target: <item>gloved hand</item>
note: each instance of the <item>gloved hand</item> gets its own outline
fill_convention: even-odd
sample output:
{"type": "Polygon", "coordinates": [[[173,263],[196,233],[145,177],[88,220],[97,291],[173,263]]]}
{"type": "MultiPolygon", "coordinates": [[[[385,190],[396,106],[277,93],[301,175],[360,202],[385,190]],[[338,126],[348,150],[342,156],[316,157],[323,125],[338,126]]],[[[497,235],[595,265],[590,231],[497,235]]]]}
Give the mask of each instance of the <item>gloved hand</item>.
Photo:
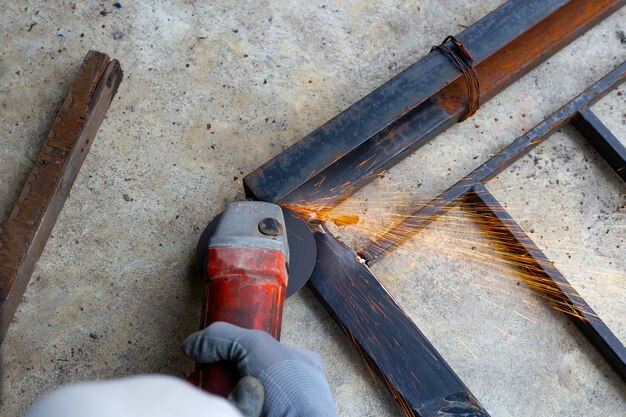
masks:
{"type": "MultiPolygon", "coordinates": [[[[211,363],[224,360],[236,363],[241,375],[255,377],[261,382],[265,391],[263,406],[263,417],[336,417],[337,413],[319,355],[313,351],[286,346],[277,341],[264,331],[244,329],[224,322],[216,322],[205,329],[190,336],[184,342],[185,353],[193,360],[203,363],[211,363]]],[[[240,391],[245,394],[245,390],[240,391]]]]}

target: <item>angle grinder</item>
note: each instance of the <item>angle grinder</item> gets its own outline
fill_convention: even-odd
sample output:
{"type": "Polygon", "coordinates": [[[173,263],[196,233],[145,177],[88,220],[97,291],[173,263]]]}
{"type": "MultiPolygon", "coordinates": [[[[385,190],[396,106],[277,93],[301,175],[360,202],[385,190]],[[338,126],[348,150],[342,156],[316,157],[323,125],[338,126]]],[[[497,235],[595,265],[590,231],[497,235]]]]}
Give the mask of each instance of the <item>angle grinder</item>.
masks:
{"type": "MultiPolygon", "coordinates": [[[[196,250],[197,269],[203,281],[204,291],[201,324],[201,330],[216,321],[224,321],[241,327],[266,331],[279,341],[284,300],[302,288],[307,281],[315,265],[316,255],[315,241],[307,223],[288,209],[269,203],[254,201],[243,201],[229,204],[225,211],[210,222],[202,234],[196,250]]],[[[226,397],[240,379],[236,366],[226,361],[212,364],[197,364],[196,371],[189,379],[194,384],[211,393],[226,397]]]]}

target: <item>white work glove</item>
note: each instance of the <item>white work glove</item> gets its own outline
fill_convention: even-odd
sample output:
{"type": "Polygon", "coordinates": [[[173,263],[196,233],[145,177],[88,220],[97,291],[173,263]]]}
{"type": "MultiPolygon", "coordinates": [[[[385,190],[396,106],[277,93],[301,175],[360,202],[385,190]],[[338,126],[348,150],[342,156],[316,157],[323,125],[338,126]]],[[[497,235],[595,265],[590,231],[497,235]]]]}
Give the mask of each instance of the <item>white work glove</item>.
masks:
{"type": "Polygon", "coordinates": [[[313,351],[286,346],[277,341],[265,331],[244,329],[224,322],[216,322],[200,332],[195,333],[185,340],[184,345],[185,352],[190,358],[202,363],[211,363],[226,360],[236,364],[242,376],[257,378],[262,384],[265,391],[265,398],[262,403],[263,417],[336,417],[337,413],[319,355],[313,351]]]}
{"type": "Polygon", "coordinates": [[[66,386],[47,394],[26,413],[24,417],[242,417],[241,413],[225,399],[204,392],[182,379],[161,375],[146,375],[101,382],[88,382],[66,386]]]}

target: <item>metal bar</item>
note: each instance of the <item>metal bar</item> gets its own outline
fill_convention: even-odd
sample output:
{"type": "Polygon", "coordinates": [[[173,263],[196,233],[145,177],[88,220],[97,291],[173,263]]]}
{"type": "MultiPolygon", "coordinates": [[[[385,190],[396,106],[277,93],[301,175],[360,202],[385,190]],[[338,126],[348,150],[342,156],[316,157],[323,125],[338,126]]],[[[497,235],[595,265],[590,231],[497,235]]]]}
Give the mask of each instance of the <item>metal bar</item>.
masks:
{"type": "Polygon", "coordinates": [[[52,127],[14,207],[0,232],[0,343],[4,337],[30,279],[36,263],[42,252],[91,144],[122,79],[122,73],[118,60],[110,60],[108,55],[94,51],[89,51],[79,69],[70,90],[53,123],[52,127]]]}
{"type": "Polygon", "coordinates": [[[309,282],[310,287],[332,313],[350,339],[370,365],[384,380],[407,415],[420,416],[438,416],[451,415],[445,411],[454,408],[459,416],[486,417],[487,413],[441,356],[371,272],[367,266],[358,260],[356,254],[332,236],[322,225],[313,230],[317,248],[317,262],[309,282]]]}
{"type": "Polygon", "coordinates": [[[588,142],[606,161],[622,180],[626,182],[626,149],[612,133],[597,117],[588,107],[583,107],[573,119],[572,124],[588,142]]]}
{"type": "MultiPolygon", "coordinates": [[[[432,52],[368,95],[288,149],[250,175],[244,183],[257,199],[265,201],[276,201],[300,185],[301,180],[325,168],[354,148],[385,128],[391,123],[414,108],[437,91],[460,76],[459,72],[447,57],[437,52],[432,52]],[[275,185],[270,188],[263,185],[264,178],[271,178],[275,185]],[[300,178],[293,175],[296,171],[300,173],[300,178]]],[[[458,39],[464,43],[477,64],[565,4],[565,0],[514,0],[506,3],[458,35],[458,39]]]]}
{"type": "MultiPolygon", "coordinates": [[[[467,100],[464,80],[458,77],[450,83],[440,82],[438,72],[417,72],[425,70],[422,61],[434,59],[435,51],[315,131],[243,179],[247,195],[260,200],[293,204],[312,203],[332,207],[361,188],[387,169],[416,150],[458,120],[464,112],[467,100]],[[437,91],[416,89],[416,83],[422,79],[427,80],[426,85],[437,86],[437,91]],[[406,97],[415,93],[421,97],[413,103],[407,104],[406,97]],[[370,129],[372,122],[377,124],[376,129],[370,129]],[[423,91],[428,91],[428,95],[423,97],[423,91]],[[404,79],[410,75],[411,82],[404,79]]],[[[506,36],[507,42],[497,43],[502,46],[481,60],[475,60],[475,67],[481,83],[481,101],[484,102],[626,2],[622,0],[602,0],[598,1],[570,0],[548,16],[525,26],[527,30],[512,39],[506,31],[484,32],[483,36],[461,38],[471,52],[476,48],[475,41],[506,36]]],[[[522,11],[537,6],[536,2],[515,2],[506,3],[507,10],[522,11]]],[[[489,30],[492,26],[484,24],[481,30],[489,30]]],[[[494,18],[490,13],[487,22],[494,18]]]]}
{"type": "Polygon", "coordinates": [[[555,309],[565,312],[620,376],[626,382],[626,348],[556,268],[508,213],[482,184],[477,184],[466,196],[473,209],[482,214],[480,224],[487,229],[489,236],[502,241],[506,248],[506,252],[516,255],[516,260],[533,278],[532,287],[535,292],[549,301],[555,309]]]}
{"type": "Polygon", "coordinates": [[[449,206],[458,201],[459,198],[477,184],[486,182],[501,172],[546,139],[552,133],[567,123],[574,122],[580,113],[588,111],[588,107],[626,79],[626,62],[623,62],[603,78],[541,122],[524,135],[520,137],[457,183],[422,207],[393,228],[387,231],[383,235],[373,238],[366,248],[358,253],[361,257],[371,264],[384,255],[394,250],[428,225],[449,206]]]}

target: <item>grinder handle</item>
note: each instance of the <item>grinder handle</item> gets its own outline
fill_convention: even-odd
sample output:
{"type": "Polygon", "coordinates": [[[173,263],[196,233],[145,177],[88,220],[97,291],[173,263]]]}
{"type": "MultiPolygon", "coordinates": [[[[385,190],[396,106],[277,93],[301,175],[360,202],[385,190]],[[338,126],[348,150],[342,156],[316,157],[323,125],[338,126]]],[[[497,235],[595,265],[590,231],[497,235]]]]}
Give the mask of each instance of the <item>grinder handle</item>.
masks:
{"type": "MultiPolygon", "coordinates": [[[[202,329],[217,321],[224,321],[244,328],[262,330],[267,332],[279,341],[281,327],[282,315],[287,283],[287,269],[285,256],[280,250],[250,247],[209,247],[207,253],[204,277],[204,295],[202,317],[202,329]]],[[[194,383],[208,392],[226,397],[232,390],[241,377],[235,363],[223,361],[211,364],[197,364],[194,383]]]]}

